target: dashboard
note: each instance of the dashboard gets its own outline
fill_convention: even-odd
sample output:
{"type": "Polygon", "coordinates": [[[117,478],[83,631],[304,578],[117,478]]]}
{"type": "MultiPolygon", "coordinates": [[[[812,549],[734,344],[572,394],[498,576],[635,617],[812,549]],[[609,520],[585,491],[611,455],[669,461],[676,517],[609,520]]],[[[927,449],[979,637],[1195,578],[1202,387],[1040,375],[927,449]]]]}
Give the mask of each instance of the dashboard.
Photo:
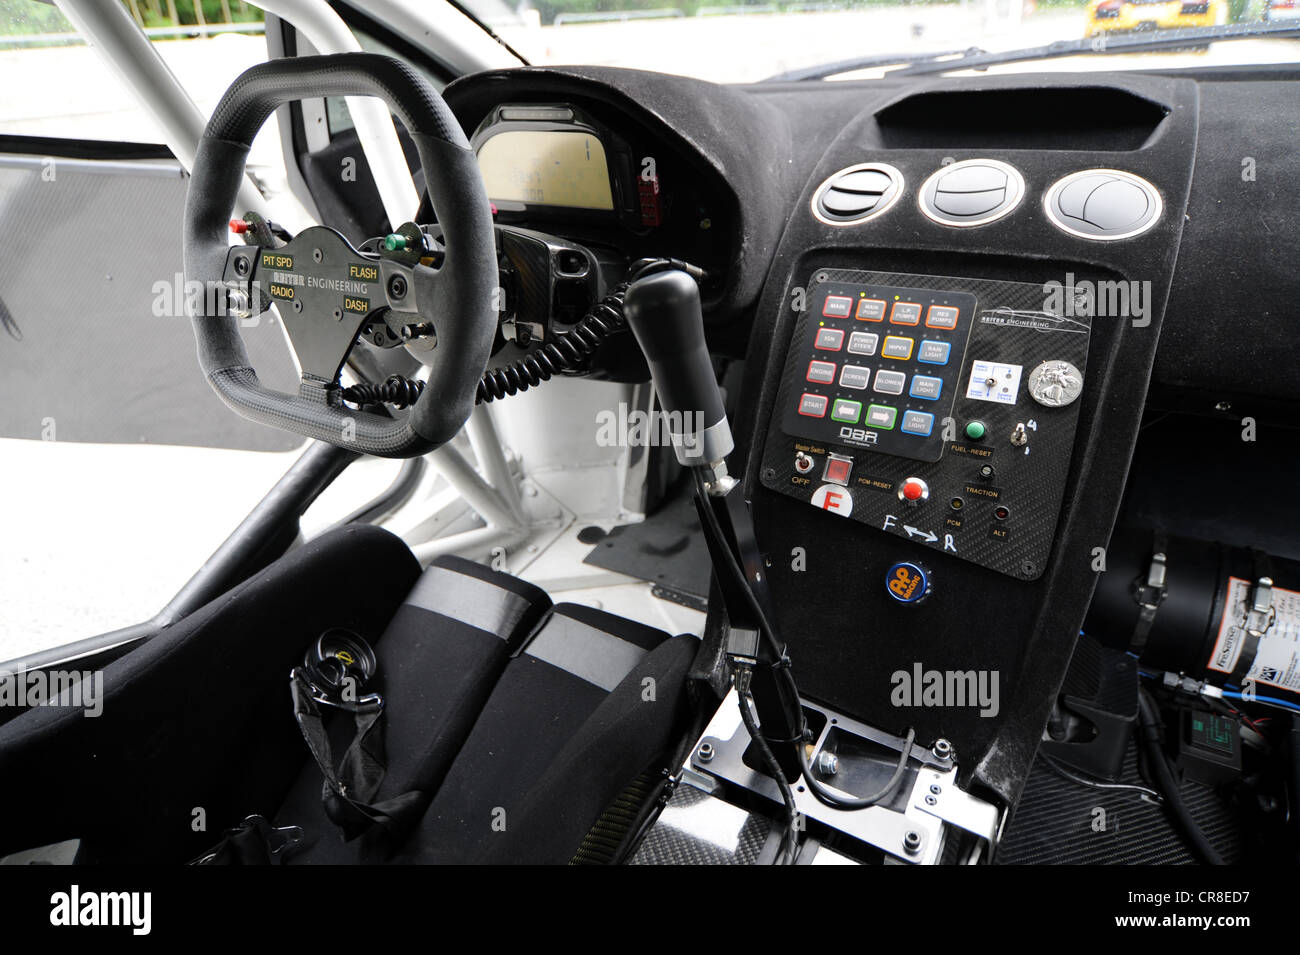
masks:
{"type": "Polygon", "coordinates": [[[738,197],[706,160],[691,149],[666,147],[661,126],[639,118],[590,88],[581,97],[565,84],[526,81],[512,74],[488,74],[482,81],[454,84],[447,94],[467,128],[498,223],[560,235],[625,264],[643,257],[670,255],[696,264],[709,273],[702,290],[710,308],[720,306],[727,291],[727,278],[741,238],[736,208],[738,197]],[[492,76],[509,76],[504,86],[491,80],[492,76]]]}
{"type": "MultiPolygon", "coordinates": [[[[681,77],[597,67],[522,69],[470,76],[449,86],[445,96],[475,144],[498,219],[590,243],[622,258],[672,255],[703,267],[706,330],[715,355],[744,361],[734,404],[738,446],[731,470],[742,471],[777,620],[808,696],[873,725],[900,732],[905,721],[890,704],[890,674],[916,667],[1000,672],[1006,698],[996,718],[963,721],[946,710],[908,711],[919,737],[950,739],[983,786],[1011,799],[1024,776],[1092,595],[1149,406],[1200,415],[1252,413],[1287,424],[1300,400],[1300,376],[1280,372],[1300,361],[1294,250],[1281,252],[1300,217],[1297,76],[1279,67],[1168,73],[1065,73],[720,86],[681,77]]],[[[1199,453],[1193,428],[1170,464],[1222,488],[1235,465],[1199,453]]]]}

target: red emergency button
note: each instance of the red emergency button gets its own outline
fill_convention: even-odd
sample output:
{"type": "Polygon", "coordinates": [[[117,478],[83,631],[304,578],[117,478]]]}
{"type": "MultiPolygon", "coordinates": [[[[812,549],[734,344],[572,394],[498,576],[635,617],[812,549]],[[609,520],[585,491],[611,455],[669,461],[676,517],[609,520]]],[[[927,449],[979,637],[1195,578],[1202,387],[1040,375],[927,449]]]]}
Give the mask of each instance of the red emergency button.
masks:
{"type": "Polygon", "coordinates": [[[251,227],[251,223],[242,219],[231,219],[229,223],[230,230],[235,233],[241,235],[247,233],[251,227]]]}
{"type": "Polygon", "coordinates": [[[838,455],[829,454],[824,470],[823,479],[827,482],[847,487],[853,464],[852,458],[838,455]]]}
{"type": "Polygon", "coordinates": [[[923,502],[929,498],[929,488],[925,481],[915,477],[909,477],[903,481],[898,490],[898,495],[901,500],[915,504],[923,502]]]}

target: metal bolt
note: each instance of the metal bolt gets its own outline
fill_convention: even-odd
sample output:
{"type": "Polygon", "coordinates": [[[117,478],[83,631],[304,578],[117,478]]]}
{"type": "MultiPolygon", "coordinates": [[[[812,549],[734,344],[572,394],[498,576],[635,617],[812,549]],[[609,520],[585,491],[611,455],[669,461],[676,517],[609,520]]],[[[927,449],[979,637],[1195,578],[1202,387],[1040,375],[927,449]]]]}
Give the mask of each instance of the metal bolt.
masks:
{"type": "Polygon", "coordinates": [[[838,773],[838,758],[835,753],[823,750],[818,756],[817,765],[818,770],[822,775],[833,776],[838,773]]]}
{"type": "Polygon", "coordinates": [[[248,316],[250,311],[248,295],[241,289],[229,289],[227,293],[227,307],[230,312],[241,318],[248,316]]]}
{"type": "Polygon", "coordinates": [[[932,794],[926,795],[924,800],[927,805],[932,806],[936,806],[938,801],[937,797],[932,794]]]}
{"type": "Polygon", "coordinates": [[[709,742],[705,742],[700,745],[697,751],[697,757],[699,761],[705,763],[709,762],[714,758],[715,752],[713,745],[709,742]]]}
{"type": "Polygon", "coordinates": [[[343,317],[343,313],[341,308],[335,308],[333,311],[333,318],[337,321],[341,321],[343,317]]]}
{"type": "Polygon", "coordinates": [[[931,784],[929,788],[930,793],[935,795],[939,795],[942,791],[942,787],[938,783],[934,784],[931,784]]]}
{"type": "Polygon", "coordinates": [[[427,323],[415,323],[417,324],[405,325],[401,331],[401,336],[404,341],[412,341],[419,338],[424,337],[432,333],[432,326],[427,323]]]}
{"type": "Polygon", "coordinates": [[[390,279],[388,285],[388,289],[390,296],[394,299],[403,299],[407,293],[407,283],[405,277],[400,274],[394,274],[390,279]]]}
{"type": "Polygon", "coordinates": [[[320,264],[323,260],[323,251],[319,248],[315,248],[317,249],[313,249],[312,255],[313,261],[320,264]]]}
{"type": "Polygon", "coordinates": [[[948,759],[952,754],[952,747],[950,742],[943,738],[939,738],[934,744],[932,748],[933,755],[940,759],[948,759]]]}
{"type": "Polygon", "coordinates": [[[1026,559],[1021,566],[1021,574],[1026,577],[1032,577],[1036,571],[1036,566],[1035,562],[1026,559]]]}
{"type": "Polygon", "coordinates": [[[249,259],[245,256],[240,255],[235,257],[233,264],[235,273],[240,276],[245,276],[249,273],[251,266],[249,259]]]}
{"type": "Polygon", "coordinates": [[[776,477],[775,469],[768,467],[770,468],[764,468],[761,473],[764,480],[770,480],[776,477]]]}
{"type": "Polygon", "coordinates": [[[299,300],[295,300],[292,305],[293,311],[297,313],[301,313],[303,309],[303,303],[299,300]]]}
{"type": "Polygon", "coordinates": [[[910,856],[919,853],[922,843],[922,838],[920,833],[914,830],[909,830],[904,834],[903,845],[904,849],[910,856]]]}
{"type": "Polygon", "coordinates": [[[1224,412],[1231,410],[1231,402],[1224,400],[1220,400],[1214,406],[1214,410],[1224,412]]]}

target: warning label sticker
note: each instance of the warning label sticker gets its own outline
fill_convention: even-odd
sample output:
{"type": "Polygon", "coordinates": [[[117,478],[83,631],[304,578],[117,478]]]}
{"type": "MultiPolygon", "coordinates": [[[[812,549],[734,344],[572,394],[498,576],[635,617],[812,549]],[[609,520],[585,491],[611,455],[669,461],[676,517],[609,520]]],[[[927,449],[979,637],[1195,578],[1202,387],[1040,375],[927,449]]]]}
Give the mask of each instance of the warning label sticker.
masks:
{"type": "MultiPolygon", "coordinates": [[[[1300,693],[1300,592],[1273,587],[1272,600],[1275,616],[1273,624],[1259,639],[1253,662],[1247,674],[1247,679],[1300,693]]],[[[1252,582],[1230,576],[1223,608],[1219,633],[1208,667],[1219,672],[1230,673],[1235,669],[1247,635],[1245,628],[1252,582]]]]}

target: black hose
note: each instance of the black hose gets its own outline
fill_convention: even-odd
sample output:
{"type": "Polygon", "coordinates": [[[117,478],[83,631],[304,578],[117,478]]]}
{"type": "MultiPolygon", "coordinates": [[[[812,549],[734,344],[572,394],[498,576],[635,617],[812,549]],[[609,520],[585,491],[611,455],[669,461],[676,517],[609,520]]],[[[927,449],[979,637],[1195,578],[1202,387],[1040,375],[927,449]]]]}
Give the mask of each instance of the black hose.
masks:
{"type": "Polygon", "coordinates": [[[816,778],[808,761],[806,747],[801,745],[796,748],[802,774],[814,796],[824,803],[839,809],[862,809],[876,805],[893,794],[905,772],[915,738],[915,731],[910,727],[907,732],[900,756],[893,773],[888,781],[874,793],[860,797],[845,796],[833,791],[816,778]]]}
{"type": "MultiPolygon", "coordinates": [[[[1289,782],[1290,818],[1291,825],[1296,836],[1296,845],[1300,847],[1300,720],[1292,714],[1290,727],[1287,735],[1290,766],[1289,782]]],[[[1300,862],[1300,850],[1295,861],[1300,862]]]]}
{"type": "Polygon", "coordinates": [[[1175,824],[1189,844],[1195,854],[1205,863],[1211,865],[1225,865],[1223,859],[1210,843],[1199,825],[1190,812],[1160,744],[1160,718],[1155,702],[1146,690],[1139,690],[1139,737],[1144,749],[1157,788],[1164,798],[1164,805],[1175,824]]]}
{"type": "Polygon", "coordinates": [[[1148,797],[1162,803],[1163,798],[1158,791],[1142,785],[1110,782],[1103,780],[1093,779],[1081,774],[1077,774],[1051,757],[1040,751],[1039,757],[1054,773],[1063,779],[1085,787],[1103,790],[1134,792],[1148,797]]]}
{"type": "MultiPolygon", "coordinates": [[[[771,668],[785,682],[789,697],[795,701],[800,700],[785,651],[743,571],[727,543],[726,537],[708,501],[708,492],[703,474],[699,468],[694,468],[693,475],[703,518],[702,526],[705,532],[722,543],[718,550],[724,557],[724,567],[715,567],[715,573],[726,572],[737,583],[761,636],[773,657],[782,663],[771,668]]],[[[914,729],[909,728],[894,774],[882,789],[866,797],[847,797],[833,791],[816,778],[808,761],[802,739],[808,735],[801,704],[796,702],[801,739],[795,746],[800,771],[811,792],[822,802],[837,808],[850,809],[867,808],[890,796],[903,776],[915,737],[914,729]]]]}
{"type": "Polygon", "coordinates": [[[797,856],[798,837],[797,812],[793,792],[775,756],[763,735],[753,713],[753,697],[748,686],[749,673],[738,674],[737,689],[742,720],[757,750],[766,770],[778,786],[785,811],[785,828],[772,864],[781,865],[793,864],[797,856]]]}

